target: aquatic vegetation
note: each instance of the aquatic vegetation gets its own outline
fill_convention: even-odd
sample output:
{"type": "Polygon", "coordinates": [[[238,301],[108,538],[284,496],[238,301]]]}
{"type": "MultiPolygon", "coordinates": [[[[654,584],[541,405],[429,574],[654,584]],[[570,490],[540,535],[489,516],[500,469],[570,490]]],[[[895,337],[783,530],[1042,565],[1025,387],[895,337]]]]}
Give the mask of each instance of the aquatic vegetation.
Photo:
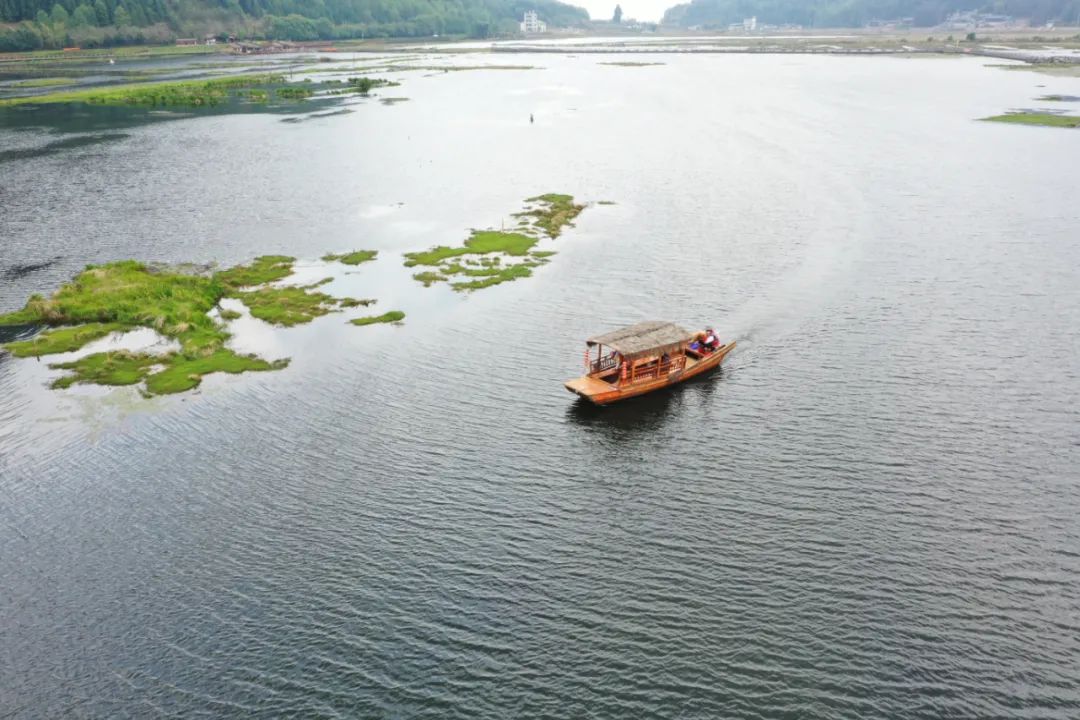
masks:
{"type": "Polygon", "coordinates": [[[91,323],[83,325],[58,328],[46,331],[29,340],[9,343],[2,346],[17,357],[27,357],[70,352],[77,350],[91,342],[115,332],[121,332],[131,329],[131,326],[120,323],[91,323]]]}
{"type": "Polygon", "coordinates": [[[373,304],[377,301],[373,299],[366,299],[350,298],[344,298],[338,299],[338,306],[342,308],[350,308],[362,306],[368,306],[373,304]]]}
{"type": "Polygon", "coordinates": [[[411,276],[416,280],[423,283],[424,287],[428,287],[437,282],[446,281],[447,277],[439,273],[430,271],[424,271],[411,276]]]}
{"type": "Polygon", "coordinates": [[[1022,71],[1037,72],[1043,74],[1058,76],[1080,77],[1080,64],[1046,63],[1024,63],[1022,64],[996,64],[988,65],[988,67],[994,67],[1008,71],[1022,71]]]}
{"type": "MultiPolygon", "coordinates": [[[[0,100],[0,106],[7,105],[71,103],[84,103],[93,105],[167,107],[212,107],[234,98],[245,98],[255,102],[267,102],[273,98],[285,100],[303,100],[313,96],[314,92],[308,79],[303,83],[288,83],[285,76],[277,72],[223,77],[206,80],[190,80],[132,83],[48,93],[39,95],[4,99],[0,100]]],[[[371,81],[378,85],[387,81],[371,81]]]]}
{"type": "Polygon", "coordinates": [[[292,266],[295,261],[294,257],[278,255],[259,256],[249,265],[241,265],[215,274],[215,278],[220,282],[233,288],[260,285],[282,279],[292,274],[292,266]]]}
{"type": "Polygon", "coordinates": [[[400,323],[405,317],[405,312],[395,310],[390,311],[378,316],[369,316],[353,319],[349,321],[352,325],[362,326],[381,323],[400,323]]]}
{"type": "Polygon", "coordinates": [[[546,233],[549,237],[554,238],[558,237],[564,226],[572,226],[572,221],[585,209],[585,205],[577,205],[573,203],[573,197],[565,194],[548,193],[540,196],[529,198],[527,202],[532,203],[534,207],[513,216],[520,218],[533,218],[532,224],[546,233]]]}
{"type": "Polygon", "coordinates": [[[383,98],[380,98],[380,103],[384,105],[393,105],[408,101],[411,99],[407,97],[387,97],[383,98]]]}
{"type": "Polygon", "coordinates": [[[69,374],[61,377],[52,383],[53,388],[66,388],[76,383],[122,386],[135,384],[143,381],[154,365],[163,361],[160,357],[121,350],[115,352],[97,353],[71,362],[51,364],[51,368],[73,371],[69,374]]]}
{"type": "Polygon", "coordinates": [[[528,264],[516,264],[507,266],[488,273],[467,272],[463,274],[472,276],[483,275],[480,279],[468,281],[452,282],[451,287],[456,290],[461,291],[481,289],[522,278],[531,276],[532,272],[528,264]]]}
{"type": "Polygon", "coordinates": [[[460,247],[438,246],[424,251],[405,253],[405,266],[410,267],[421,265],[437,269],[415,273],[412,277],[429,288],[433,283],[447,281],[456,276],[472,277],[476,280],[451,282],[451,288],[460,291],[471,291],[530,276],[532,268],[548,262],[554,251],[534,249],[543,236],[553,239],[559,236],[563,228],[569,226],[585,207],[574,203],[571,195],[551,193],[527,199],[526,209],[514,215],[518,220],[515,230],[473,230],[467,240],[460,247]]]}
{"type": "Polygon", "coordinates": [[[1035,98],[1039,101],[1054,102],[1080,102],[1080,96],[1052,94],[1053,95],[1046,95],[1035,98]]]}
{"type": "Polygon", "coordinates": [[[204,376],[216,372],[239,373],[243,372],[276,370],[287,366],[288,359],[271,362],[249,355],[240,355],[226,348],[220,348],[209,354],[192,356],[176,353],[160,355],[122,351],[93,354],[75,361],[50,365],[54,369],[69,370],[69,374],[58,378],[53,384],[53,388],[67,388],[76,383],[118,386],[135,384],[145,381],[147,393],[152,395],[171,394],[191,390],[200,384],[204,376]]]}
{"type": "Polygon", "coordinates": [[[66,77],[46,77],[44,78],[34,78],[23,80],[14,83],[9,87],[22,89],[27,88],[54,87],[53,86],[67,85],[76,82],[76,78],[66,77]]]}
{"type": "Polygon", "coordinates": [[[49,298],[33,295],[22,310],[0,316],[0,325],[29,324],[35,323],[54,326],[90,323],[118,323],[130,326],[148,326],[170,336],[187,335],[214,324],[205,314],[214,307],[224,292],[222,285],[215,278],[152,270],[144,264],[134,261],[121,261],[103,265],[90,265],[72,281],[62,287],[49,298]]]}
{"type": "Polygon", "coordinates": [[[128,385],[144,382],[148,394],[166,394],[191,390],[209,373],[276,370],[285,366],[287,361],[269,362],[255,356],[237,354],[224,346],[230,336],[222,321],[239,317],[234,310],[220,308],[216,319],[211,313],[224,298],[236,298],[249,307],[253,316],[277,325],[292,326],[340,309],[368,305],[374,300],[332,297],[314,289],[332,278],[305,286],[269,287],[265,284],[290,276],[294,259],[286,256],[263,256],[248,264],[210,274],[204,267],[151,265],[130,260],[90,266],[47,298],[34,294],[22,310],[0,316],[0,326],[40,324],[53,327],[32,339],[6,344],[5,349],[20,357],[72,351],[110,333],[144,326],[180,343],[179,350],[161,354],[121,351],[95,353],[79,359],[49,366],[69,372],[55,381],[53,387],[64,388],[77,383],[128,385]]]}
{"type": "Polygon", "coordinates": [[[266,371],[282,369],[290,362],[286,359],[270,362],[252,355],[240,355],[226,348],[222,348],[209,355],[191,357],[172,355],[166,368],[146,377],[146,391],[151,394],[170,394],[186,391],[197,387],[205,375],[217,372],[224,372],[232,374],[253,371],[266,371]]]}
{"type": "Polygon", "coordinates": [[[299,100],[305,99],[312,96],[313,93],[310,89],[302,87],[284,87],[276,90],[276,96],[284,99],[299,100]]]}
{"type": "Polygon", "coordinates": [[[598,206],[599,205],[608,206],[613,206],[617,204],[615,201],[606,200],[597,201],[598,206]]]}
{"type": "Polygon", "coordinates": [[[373,89],[381,87],[394,87],[399,86],[399,83],[379,78],[365,77],[350,77],[344,82],[337,80],[326,80],[321,83],[333,89],[328,93],[332,95],[357,94],[366,95],[373,89]]]}
{"type": "Polygon", "coordinates": [[[1018,111],[982,119],[986,121],[1043,126],[1053,127],[1076,128],[1080,127],[1080,116],[1061,115],[1052,113],[1044,113],[1025,111],[1018,111]]]}
{"type": "Polygon", "coordinates": [[[324,293],[313,291],[314,285],[307,286],[265,287],[256,290],[231,294],[249,308],[252,316],[272,324],[289,327],[309,322],[316,317],[322,316],[343,307],[356,307],[370,302],[350,298],[338,299],[324,293]]]}
{"type": "Polygon", "coordinates": [[[538,242],[538,238],[514,232],[487,230],[474,230],[462,247],[453,248],[445,246],[438,246],[427,251],[405,253],[407,267],[418,265],[436,266],[447,259],[471,254],[503,253],[513,256],[523,256],[538,242]]]}
{"type": "Polygon", "coordinates": [[[338,254],[329,253],[320,258],[327,262],[337,261],[349,265],[358,265],[364,262],[373,260],[377,257],[378,251],[361,250],[350,253],[338,254]]]}
{"type": "Polygon", "coordinates": [[[651,66],[664,65],[667,63],[659,62],[624,61],[618,61],[614,62],[598,62],[599,65],[627,67],[640,67],[651,66]]]}

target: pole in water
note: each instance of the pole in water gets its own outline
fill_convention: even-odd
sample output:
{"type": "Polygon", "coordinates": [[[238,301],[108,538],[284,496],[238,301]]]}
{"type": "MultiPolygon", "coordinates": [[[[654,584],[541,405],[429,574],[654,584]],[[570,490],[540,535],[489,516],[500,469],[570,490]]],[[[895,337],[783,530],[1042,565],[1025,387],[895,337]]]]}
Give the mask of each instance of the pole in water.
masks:
{"type": "Polygon", "coordinates": [[[534,121],[534,117],[532,113],[530,113],[530,123],[533,123],[534,121]]]}

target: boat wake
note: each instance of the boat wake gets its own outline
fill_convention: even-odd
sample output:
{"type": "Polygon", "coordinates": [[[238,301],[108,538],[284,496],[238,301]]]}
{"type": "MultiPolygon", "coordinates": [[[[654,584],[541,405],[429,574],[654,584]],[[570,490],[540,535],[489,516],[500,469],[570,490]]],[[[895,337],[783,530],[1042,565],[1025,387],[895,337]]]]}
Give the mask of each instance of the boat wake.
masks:
{"type": "Polygon", "coordinates": [[[809,319],[831,303],[848,286],[847,279],[854,254],[846,243],[831,241],[819,245],[799,263],[763,287],[759,294],[737,308],[724,322],[725,335],[739,343],[736,354],[744,354],[758,345],[776,342],[804,330],[809,319]]]}

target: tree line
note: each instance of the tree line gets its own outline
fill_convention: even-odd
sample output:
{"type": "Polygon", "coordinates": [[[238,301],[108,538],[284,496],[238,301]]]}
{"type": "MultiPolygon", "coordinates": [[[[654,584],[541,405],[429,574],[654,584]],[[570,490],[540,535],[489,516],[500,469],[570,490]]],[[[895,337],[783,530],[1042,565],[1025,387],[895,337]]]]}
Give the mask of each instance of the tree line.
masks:
{"type": "Polygon", "coordinates": [[[759,24],[783,25],[788,24],[819,28],[838,27],[861,27],[872,21],[911,18],[914,26],[929,27],[941,24],[951,13],[973,10],[1028,19],[1034,25],[1056,22],[1075,24],[1080,20],[1080,0],[925,0],[693,0],[667,9],[662,24],[686,27],[695,26],[722,28],[750,17],[756,17],[759,24]]]}
{"type": "Polygon", "coordinates": [[[298,40],[379,37],[416,37],[438,35],[483,37],[513,33],[525,10],[533,10],[552,27],[579,26],[590,19],[586,10],[554,0],[0,0],[0,30],[0,52],[80,45],[86,47],[162,42],[185,36],[234,35],[240,38],[298,40]]]}

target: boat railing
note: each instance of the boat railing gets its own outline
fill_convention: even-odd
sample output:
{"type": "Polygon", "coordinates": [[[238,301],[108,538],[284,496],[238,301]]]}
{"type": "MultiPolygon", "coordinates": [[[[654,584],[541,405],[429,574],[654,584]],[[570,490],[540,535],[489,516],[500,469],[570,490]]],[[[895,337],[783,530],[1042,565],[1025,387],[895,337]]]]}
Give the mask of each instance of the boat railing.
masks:
{"type": "Polygon", "coordinates": [[[630,383],[642,382],[665,377],[673,372],[679,371],[685,368],[686,356],[680,355],[673,358],[631,367],[623,377],[624,380],[630,383]]]}
{"type": "Polygon", "coordinates": [[[618,359],[616,355],[607,355],[589,363],[589,373],[595,373],[610,370],[616,368],[618,364],[618,359]]]}

